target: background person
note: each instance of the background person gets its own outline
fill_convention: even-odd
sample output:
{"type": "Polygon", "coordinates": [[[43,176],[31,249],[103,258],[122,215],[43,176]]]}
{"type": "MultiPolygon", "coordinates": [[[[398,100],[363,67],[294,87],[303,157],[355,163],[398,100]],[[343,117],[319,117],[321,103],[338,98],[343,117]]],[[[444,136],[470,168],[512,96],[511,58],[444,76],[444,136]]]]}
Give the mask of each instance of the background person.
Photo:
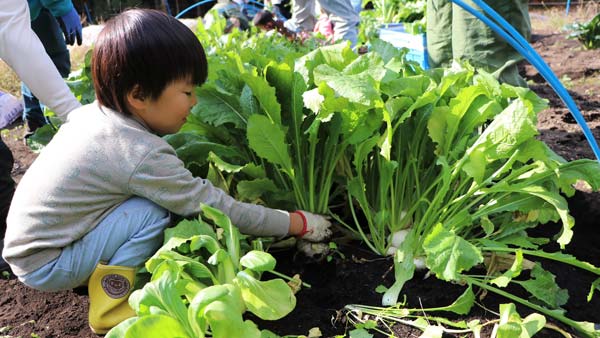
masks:
{"type": "MultiPolygon", "coordinates": [[[[42,43],[46,52],[63,78],[68,77],[71,68],[69,51],[65,44],[73,45],[76,41],[79,46],[82,42],[82,27],[79,16],[70,0],[28,0],[31,20],[31,27],[42,43]]],[[[49,122],[44,115],[42,107],[38,99],[31,90],[26,83],[22,83],[21,89],[24,103],[23,120],[26,124],[26,138],[33,134],[36,130],[49,122]]]]}
{"type": "MultiPolygon", "coordinates": [[[[484,23],[449,0],[428,0],[426,12],[427,32],[427,44],[430,67],[449,66],[453,59],[468,60],[474,67],[481,67],[494,74],[499,81],[518,86],[527,87],[526,81],[519,75],[517,63],[524,58],[509,44],[484,23]]],[[[503,1],[487,1],[486,3],[502,16],[522,35],[529,41],[531,34],[531,26],[528,8],[529,0],[507,0],[503,1]]],[[[466,0],[468,4],[477,8],[472,1],[466,0]]]]}
{"type": "Polygon", "coordinates": [[[319,33],[329,40],[333,38],[334,36],[334,29],[328,14],[322,9],[321,8],[321,13],[314,27],[314,31],[315,33],[319,33]]]}
{"type": "Polygon", "coordinates": [[[286,21],[291,18],[291,7],[290,0],[265,0],[265,9],[270,10],[276,18],[276,20],[286,21]]]}
{"type": "MultiPolygon", "coordinates": [[[[328,14],[334,30],[334,41],[338,41],[345,40],[350,41],[352,47],[356,46],[358,35],[358,25],[360,21],[360,17],[352,5],[351,0],[318,0],[321,8],[328,14]]],[[[316,12],[316,0],[294,0],[292,20],[299,30],[306,32],[313,32],[318,16],[316,12]]]]}
{"type": "Polygon", "coordinates": [[[216,10],[219,15],[226,19],[226,25],[224,29],[224,33],[228,34],[235,28],[241,31],[247,31],[250,27],[250,19],[246,10],[244,6],[244,2],[240,0],[236,0],[234,1],[229,1],[221,3],[217,3],[212,9],[216,10]]]}
{"type": "MultiPolygon", "coordinates": [[[[3,0],[3,5],[0,9],[0,58],[10,66],[20,78],[41,100],[45,104],[55,111],[60,119],[65,120],[68,113],[81,105],[66,85],[51,60],[45,52],[42,44],[31,28],[28,4],[25,0],[3,0]]],[[[0,252],[3,248],[6,225],[6,217],[13,194],[15,185],[11,175],[14,160],[11,152],[0,137],[0,252]]],[[[0,271],[8,270],[8,265],[0,256],[0,271]]]]}
{"type": "Polygon", "coordinates": [[[274,30],[286,37],[289,41],[293,41],[297,38],[296,33],[286,28],[283,21],[277,19],[270,11],[266,10],[261,10],[254,16],[253,21],[253,25],[263,30],[268,31],[274,30]]]}

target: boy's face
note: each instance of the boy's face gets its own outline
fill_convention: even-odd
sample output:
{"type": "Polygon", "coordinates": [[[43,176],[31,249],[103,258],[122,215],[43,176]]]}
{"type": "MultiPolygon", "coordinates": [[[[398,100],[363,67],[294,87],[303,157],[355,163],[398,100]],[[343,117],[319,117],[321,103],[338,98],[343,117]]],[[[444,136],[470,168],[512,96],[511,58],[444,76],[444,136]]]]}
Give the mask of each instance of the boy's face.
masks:
{"type": "Polygon", "coordinates": [[[146,99],[144,105],[144,109],[138,112],[138,117],[142,118],[147,125],[153,130],[160,135],[171,134],[178,132],[179,130],[186,121],[192,107],[196,104],[197,100],[194,91],[194,85],[188,80],[178,80],[166,86],[157,100],[146,99]]]}

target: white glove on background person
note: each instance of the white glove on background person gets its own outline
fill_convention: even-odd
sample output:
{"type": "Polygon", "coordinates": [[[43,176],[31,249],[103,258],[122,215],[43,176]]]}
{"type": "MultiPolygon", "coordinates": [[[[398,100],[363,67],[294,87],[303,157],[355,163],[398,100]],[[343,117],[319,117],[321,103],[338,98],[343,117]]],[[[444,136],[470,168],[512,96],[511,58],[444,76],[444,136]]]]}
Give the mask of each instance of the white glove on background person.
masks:
{"type": "Polygon", "coordinates": [[[303,228],[301,233],[297,237],[300,239],[312,242],[320,242],[328,239],[332,235],[331,226],[331,222],[325,217],[321,215],[315,214],[302,210],[294,211],[294,213],[300,215],[303,221],[303,228]]]}

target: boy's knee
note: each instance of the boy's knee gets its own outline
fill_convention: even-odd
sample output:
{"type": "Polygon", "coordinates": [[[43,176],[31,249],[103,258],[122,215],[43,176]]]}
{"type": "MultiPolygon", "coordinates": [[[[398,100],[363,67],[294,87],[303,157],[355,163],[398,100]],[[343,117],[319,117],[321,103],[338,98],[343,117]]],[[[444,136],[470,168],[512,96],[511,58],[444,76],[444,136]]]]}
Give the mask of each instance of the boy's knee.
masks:
{"type": "Polygon", "coordinates": [[[140,219],[139,225],[144,228],[159,226],[163,228],[167,226],[170,220],[170,214],[168,210],[150,200],[140,197],[133,197],[125,202],[127,208],[123,210],[124,215],[131,211],[137,213],[136,217],[140,219]]]}
{"type": "Polygon", "coordinates": [[[125,202],[123,204],[135,209],[140,210],[140,209],[147,210],[148,213],[156,216],[162,218],[168,216],[168,211],[164,208],[152,201],[148,199],[136,196],[129,199],[125,202]]]}

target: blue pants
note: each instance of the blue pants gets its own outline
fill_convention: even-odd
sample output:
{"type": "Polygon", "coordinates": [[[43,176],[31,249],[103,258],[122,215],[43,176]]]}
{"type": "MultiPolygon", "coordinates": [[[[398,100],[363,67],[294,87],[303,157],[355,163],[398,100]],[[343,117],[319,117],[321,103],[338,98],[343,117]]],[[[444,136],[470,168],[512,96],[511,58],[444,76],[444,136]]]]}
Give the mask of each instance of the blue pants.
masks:
{"type": "MultiPolygon", "coordinates": [[[[38,17],[30,23],[32,28],[41,41],[47,53],[63,78],[69,77],[70,69],[70,55],[61,29],[57,21],[48,10],[42,9],[38,17]]],[[[23,82],[21,87],[24,103],[23,119],[27,124],[29,131],[33,131],[38,128],[48,123],[43,114],[43,110],[39,101],[26,85],[23,82]]]]}
{"type": "Polygon", "coordinates": [[[162,245],[164,229],[170,224],[170,213],[165,209],[146,199],[138,197],[133,197],[122,204],[105,217],[96,227],[79,240],[64,248],[60,256],[37,270],[18,278],[25,284],[36,289],[46,291],[55,291],[71,289],[83,285],[92,273],[99,262],[103,262],[109,265],[132,267],[141,267],[162,245]]]}

